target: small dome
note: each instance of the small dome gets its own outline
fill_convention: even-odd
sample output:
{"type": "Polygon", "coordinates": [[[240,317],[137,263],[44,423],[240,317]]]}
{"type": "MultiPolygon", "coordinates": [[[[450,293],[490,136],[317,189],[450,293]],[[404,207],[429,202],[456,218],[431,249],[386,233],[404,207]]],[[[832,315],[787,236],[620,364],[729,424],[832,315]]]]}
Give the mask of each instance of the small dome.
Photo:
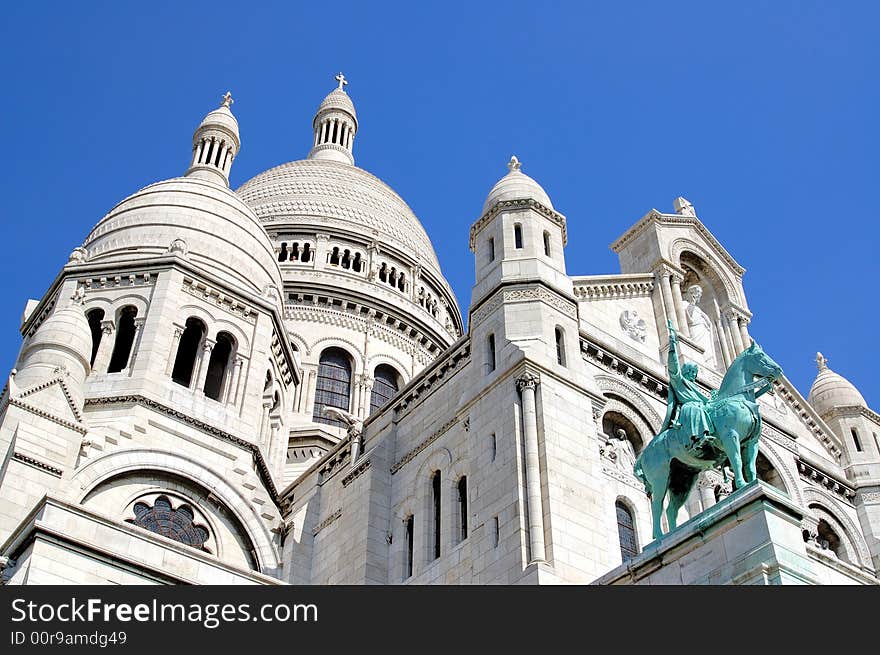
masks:
{"type": "Polygon", "coordinates": [[[347,112],[356,120],[356,114],[354,104],[346,92],[342,88],[337,88],[329,93],[320,104],[316,113],[316,121],[317,115],[329,110],[335,109],[347,112]]]}
{"type": "Polygon", "coordinates": [[[270,283],[282,289],[280,273],[271,241],[253,211],[233,192],[223,185],[192,177],[182,177],[159,182],[146,187],[116,205],[93,229],[83,244],[91,262],[116,262],[141,257],[155,257],[171,252],[178,252],[207,271],[230,283],[261,294],[270,283]]]}
{"type": "Polygon", "coordinates": [[[807,400],[820,415],[824,415],[835,408],[842,407],[860,406],[867,407],[865,399],[853,384],[840,375],[830,369],[827,365],[827,360],[821,353],[817,353],[817,363],[820,371],[813,383],[807,400]]]}
{"type": "Polygon", "coordinates": [[[24,348],[22,358],[25,365],[29,355],[37,350],[60,350],[74,356],[88,371],[92,347],[92,337],[90,327],[81,304],[75,303],[56,311],[47,318],[24,348]]]}
{"type": "Polygon", "coordinates": [[[200,124],[200,128],[212,128],[223,129],[232,133],[237,141],[240,137],[238,124],[237,120],[230,110],[229,106],[224,104],[208,113],[200,124]]]}
{"type": "Polygon", "coordinates": [[[500,179],[493,187],[487,197],[482,210],[483,214],[499,202],[508,200],[521,199],[532,199],[553,210],[553,206],[549,197],[545,191],[535,180],[521,172],[521,163],[514,155],[508,164],[509,173],[500,179]]]}

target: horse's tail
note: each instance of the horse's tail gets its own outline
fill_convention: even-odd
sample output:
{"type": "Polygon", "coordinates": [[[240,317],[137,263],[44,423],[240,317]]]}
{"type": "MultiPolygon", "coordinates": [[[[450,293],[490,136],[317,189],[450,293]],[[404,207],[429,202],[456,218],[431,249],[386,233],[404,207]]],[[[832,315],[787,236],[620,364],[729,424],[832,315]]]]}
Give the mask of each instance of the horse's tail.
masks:
{"type": "Polygon", "coordinates": [[[652,489],[650,484],[647,478],[644,473],[641,460],[641,454],[635,463],[633,472],[636,478],[640,480],[644,484],[646,491],[647,496],[650,498],[652,495],[652,489]]]}

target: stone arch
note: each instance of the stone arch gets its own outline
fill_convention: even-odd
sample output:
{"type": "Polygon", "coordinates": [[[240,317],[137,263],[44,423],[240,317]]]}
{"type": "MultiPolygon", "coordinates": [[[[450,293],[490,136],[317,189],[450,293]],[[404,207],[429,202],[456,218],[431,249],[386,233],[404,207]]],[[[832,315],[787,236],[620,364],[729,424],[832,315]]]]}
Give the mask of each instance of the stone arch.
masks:
{"type": "Polygon", "coordinates": [[[304,355],[308,356],[312,353],[307,342],[303,336],[298,333],[288,330],[287,333],[289,339],[294,345],[296,350],[297,350],[304,355]]]}
{"type": "MultiPolygon", "coordinates": [[[[627,419],[634,427],[638,438],[638,443],[632,443],[636,457],[656,433],[643,418],[640,413],[634,410],[628,403],[624,402],[617,397],[610,397],[602,410],[602,416],[601,420],[604,422],[606,413],[616,413],[621,415],[627,419]]],[[[614,437],[614,435],[606,435],[609,437],[614,437]]]]}
{"type": "Polygon", "coordinates": [[[798,478],[794,475],[786,464],[784,459],[780,456],[776,449],[766,438],[761,438],[759,445],[759,453],[763,454],[779,475],[784,485],[787,494],[800,505],[804,505],[804,500],[800,485],[798,483],[798,478]]]}
{"type": "Polygon", "coordinates": [[[596,375],[595,380],[601,391],[617,395],[639,412],[643,421],[648,423],[653,434],[658,433],[662,425],[662,420],[659,414],[644,399],[641,391],[619,379],[605,375],[596,375]]]}
{"type": "Polygon", "coordinates": [[[112,311],[107,314],[112,313],[115,317],[121,309],[127,306],[132,306],[136,308],[138,317],[143,318],[146,314],[149,305],[149,301],[144,295],[133,293],[130,293],[117,297],[112,300],[112,311]]]}
{"type": "Polygon", "coordinates": [[[408,367],[397,358],[391,355],[385,354],[374,354],[368,360],[366,366],[366,371],[371,375],[379,365],[386,364],[393,367],[397,372],[401,379],[401,389],[409,382],[408,371],[408,367]]]}
{"type": "MultiPolygon", "coordinates": [[[[320,339],[313,343],[310,351],[316,353],[320,360],[320,354],[328,348],[335,347],[339,348],[347,352],[351,358],[352,366],[352,375],[364,374],[364,359],[360,348],[351,341],[334,336],[320,339]]],[[[313,364],[318,365],[317,359],[313,364]]]]}
{"type": "MultiPolygon", "coordinates": [[[[870,553],[859,528],[846,513],[839,508],[838,502],[830,492],[809,485],[803,493],[806,506],[811,510],[813,505],[818,506],[831,517],[841,530],[840,537],[846,539],[857,561],[851,563],[856,566],[872,568],[870,553]]],[[[816,518],[825,518],[821,515],[816,518]]]]}
{"type": "Polygon", "coordinates": [[[675,265],[682,269],[682,255],[689,253],[696,258],[702,261],[707,268],[712,280],[719,283],[727,295],[728,299],[744,305],[744,300],[741,295],[738,282],[730,278],[729,267],[714,254],[692,240],[685,238],[679,238],[672,243],[670,247],[671,258],[675,265]]]}
{"type": "Polygon", "coordinates": [[[200,462],[187,456],[168,451],[139,449],[113,452],[91,461],[74,474],[71,481],[80,489],[76,502],[81,504],[100,483],[131,471],[157,470],[180,477],[214,495],[239,522],[252,544],[257,563],[263,573],[269,573],[281,566],[272,536],[264,521],[244,496],[221,476],[200,462]]]}
{"type": "Polygon", "coordinates": [[[246,334],[239,325],[224,319],[217,319],[211,324],[207,325],[208,331],[207,338],[216,342],[219,332],[228,332],[234,337],[236,344],[235,352],[239,354],[249,355],[251,351],[250,342],[246,334]]]}
{"type": "Polygon", "coordinates": [[[213,313],[199,305],[189,304],[180,307],[176,313],[178,319],[177,323],[183,324],[188,318],[193,317],[200,319],[205,325],[209,335],[211,331],[211,327],[215,324],[218,319],[213,313]]]}

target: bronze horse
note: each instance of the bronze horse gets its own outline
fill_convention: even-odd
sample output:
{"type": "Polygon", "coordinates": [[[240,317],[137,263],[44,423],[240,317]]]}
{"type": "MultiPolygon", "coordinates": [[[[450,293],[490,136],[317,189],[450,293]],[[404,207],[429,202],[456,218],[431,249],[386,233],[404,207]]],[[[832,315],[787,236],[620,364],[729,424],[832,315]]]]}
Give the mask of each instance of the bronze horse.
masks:
{"type": "Polygon", "coordinates": [[[753,341],[732,363],[724,376],[720,389],[705,406],[714,430],[701,442],[695,442],[691,436],[674,429],[665,429],[648,443],[634,464],[634,475],[642,481],[651,500],[654,539],[662,537],[661,518],[665,496],[669,493],[669,501],[666,512],[670,531],[676,527],[678,512],[690,493],[699,473],[707,469],[718,468],[728,462],[734,477],[734,488],[739,489],[756,478],[756,462],[761,431],[761,420],[756,401],[756,397],[769,390],[773,380],[782,375],[782,369],[753,341]]]}

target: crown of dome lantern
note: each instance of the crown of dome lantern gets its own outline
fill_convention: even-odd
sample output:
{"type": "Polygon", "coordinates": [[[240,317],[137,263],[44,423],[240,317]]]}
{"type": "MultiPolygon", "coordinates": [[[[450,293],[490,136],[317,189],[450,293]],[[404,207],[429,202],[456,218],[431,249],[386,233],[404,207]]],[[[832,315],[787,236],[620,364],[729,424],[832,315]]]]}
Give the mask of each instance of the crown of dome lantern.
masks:
{"type": "Polygon", "coordinates": [[[185,175],[219,183],[229,187],[229,174],[232,163],[240,148],[239,124],[229,108],[234,101],[227,90],[219,107],[207,114],[193,135],[193,146],[191,164],[185,175]]]}
{"type": "Polygon", "coordinates": [[[354,104],[343,88],[349,83],[341,72],[335,77],[339,86],[329,93],[320,104],[313,121],[314,138],[313,147],[308,156],[309,159],[328,160],[354,165],[353,143],[358,127],[354,104]]]}

